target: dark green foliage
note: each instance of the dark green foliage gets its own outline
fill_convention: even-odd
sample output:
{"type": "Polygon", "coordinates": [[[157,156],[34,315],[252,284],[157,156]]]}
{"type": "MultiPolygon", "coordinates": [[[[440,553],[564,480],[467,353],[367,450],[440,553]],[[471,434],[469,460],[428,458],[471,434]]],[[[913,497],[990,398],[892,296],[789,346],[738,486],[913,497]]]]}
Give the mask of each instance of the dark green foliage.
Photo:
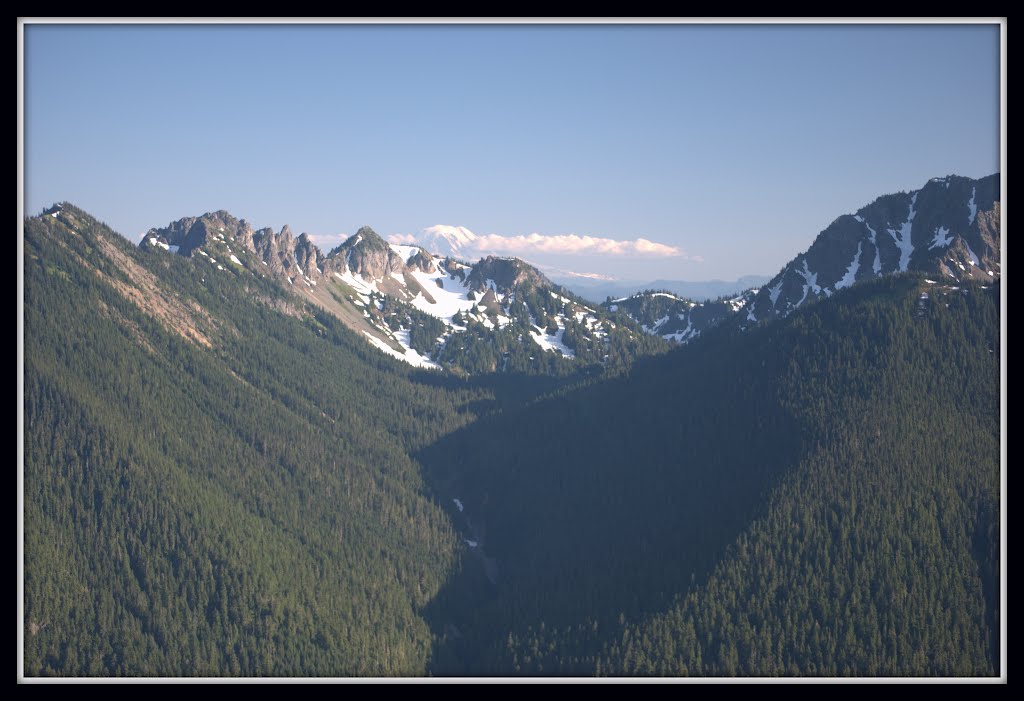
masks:
{"type": "Polygon", "coordinates": [[[434,351],[436,344],[436,339],[442,335],[446,329],[444,322],[432,316],[422,313],[414,317],[410,315],[409,325],[410,333],[410,346],[415,350],[425,353],[434,351]]]}
{"type": "Polygon", "coordinates": [[[465,407],[490,397],[484,390],[414,383],[407,368],[372,349],[327,314],[288,317],[270,307],[283,300],[275,285],[228,271],[202,272],[187,259],[137,249],[79,211],[67,206],[59,218],[27,219],[25,243],[25,670],[28,675],[282,675],[424,674],[432,636],[417,610],[430,600],[457,561],[456,540],[445,513],[432,502],[408,453],[472,418],[465,407]],[[196,300],[209,317],[210,348],[184,340],[115,290],[110,283],[130,278],[106,255],[110,247],[179,298],[196,300]]]}
{"type": "Polygon", "coordinates": [[[456,582],[439,596],[463,638],[449,641],[448,672],[563,674],[779,675],[810,674],[988,675],[997,673],[999,447],[998,384],[998,288],[938,292],[924,309],[918,302],[920,279],[900,276],[857,287],[772,325],[742,333],[723,327],[679,351],[637,364],[627,377],[564,394],[449,436],[421,456],[438,482],[459,495],[500,575],[496,585],[480,589],[456,582]]]}
{"type": "MultiPolygon", "coordinates": [[[[271,282],[234,269],[218,271],[154,248],[137,249],[79,210],[67,205],[58,214],[25,221],[25,673],[36,675],[412,675],[416,674],[805,675],[991,675],[999,672],[999,285],[948,290],[907,275],[864,283],[744,333],[726,323],[676,351],[611,316],[597,340],[556,297],[526,285],[513,301],[527,313],[498,332],[469,326],[437,353],[474,373],[469,379],[414,370],[374,349],[330,315],[300,302],[271,282]],[[540,350],[527,335],[561,313],[574,362],[540,350]]],[[[415,348],[426,350],[444,330],[434,318],[396,306],[415,348]]]]}

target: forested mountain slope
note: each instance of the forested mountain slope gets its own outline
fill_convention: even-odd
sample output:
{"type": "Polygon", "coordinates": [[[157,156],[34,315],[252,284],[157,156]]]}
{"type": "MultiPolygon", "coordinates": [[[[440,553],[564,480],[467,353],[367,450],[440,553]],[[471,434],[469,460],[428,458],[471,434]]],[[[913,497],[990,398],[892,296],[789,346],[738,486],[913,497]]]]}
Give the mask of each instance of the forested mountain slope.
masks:
{"type": "Polygon", "coordinates": [[[420,455],[435,481],[464,507],[452,517],[476,544],[477,562],[439,595],[450,629],[436,659],[450,673],[757,675],[800,674],[990,675],[998,673],[999,284],[932,285],[917,276],[903,275],[863,283],[772,324],[744,331],[721,327],[681,349],[635,366],[629,376],[559,396],[448,436],[420,455]]]}
{"type": "Polygon", "coordinates": [[[495,391],[452,381],[445,386],[376,351],[327,314],[285,295],[275,283],[252,276],[213,274],[180,256],[150,256],[71,205],[25,222],[25,674],[30,675],[404,675],[425,673],[433,638],[418,611],[436,594],[462,550],[445,513],[432,500],[409,453],[495,406],[495,391]]]}
{"type": "MultiPolygon", "coordinates": [[[[912,272],[865,280],[763,325],[719,324],[684,347],[637,361],[627,374],[576,374],[564,380],[523,369],[466,378],[417,369],[379,352],[333,314],[242,265],[237,271],[166,252],[157,243],[136,247],[81,210],[67,204],[25,221],[24,607],[25,675],[278,675],[567,674],[778,675],[782,674],[987,675],[999,673],[999,281],[933,279],[912,272]]],[[[491,260],[485,279],[521,295],[530,272],[491,260]]]]}

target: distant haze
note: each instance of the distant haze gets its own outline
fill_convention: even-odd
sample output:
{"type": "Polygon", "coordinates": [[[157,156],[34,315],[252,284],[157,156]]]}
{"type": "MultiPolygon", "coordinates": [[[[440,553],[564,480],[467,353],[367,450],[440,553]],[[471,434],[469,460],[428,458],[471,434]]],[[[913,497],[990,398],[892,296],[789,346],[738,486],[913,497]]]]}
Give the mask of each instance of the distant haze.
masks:
{"type": "Polygon", "coordinates": [[[645,290],[667,291],[683,297],[697,301],[711,300],[726,295],[731,295],[766,283],[771,276],[748,275],[732,281],[713,280],[705,281],[658,280],[645,282],[607,281],[561,275],[557,273],[551,273],[547,276],[552,280],[584,298],[596,303],[604,302],[608,297],[615,299],[632,295],[645,290]]]}

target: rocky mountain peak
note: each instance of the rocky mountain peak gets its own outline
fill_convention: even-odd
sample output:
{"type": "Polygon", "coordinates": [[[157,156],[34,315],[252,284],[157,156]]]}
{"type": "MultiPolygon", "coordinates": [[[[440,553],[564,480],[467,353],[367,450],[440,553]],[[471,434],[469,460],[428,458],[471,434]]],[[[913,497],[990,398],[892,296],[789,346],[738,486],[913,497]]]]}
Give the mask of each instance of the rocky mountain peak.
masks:
{"type": "Polygon", "coordinates": [[[355,236],[368,241],[376,242],[378,241],[383,242],[383,239],[369,226],[364,225],[357,230],[355,236]]]}
{"type": "Polygon", "coordinates": [[[381,279],[392,273],[402,273],[405,269],[405,262],[370,226],[363,226],[358,231],[330,255],[341,256],[347,269],[354,273],[369,279],[381,279]]]}
{"type": "Polygon", "coordinates": [[[494,256],[487,256],[479,261],[474,267],[468,278],[468,283],[471,289],[478,290],[483,290],[492,286],[488,283],[492,281],[499,291],[505,292],[521,287],[554,287],[556,286],[534,267],[517,258],[510,258],[494,256]]]}
{"type": "Polygon", "coordinates": [[[219,210],[215,212],[208,212],[198,217],[186,217],[170,223],[167,227],[150,229],[143,237],[143,244],[152,241],[151,245],[159,244],[165,247],[174,246],[180,254],[190,256],[197,250],[205,246],[212,240],[241,240],[245,246],[251,241],[252,233],[251,227],[246,221],[237,219],[225,210],[219,210]]]}
{"type": "Polygon", "coordinates": [[[436,266],[432,256],[427,252],[422,249],[418,249],[406,262],[407,267],[411,269],[426,273],[432,273],[436,271],[436,266]]]}
{"type": "Polygon", "coordinates": [[[302,233],[295,242],[293,253],[294,260],[299,269],[306,278],[314,279],[320,276],[323,272],[321,267],[324,256],[319,249],[315,246],[307,233],[302,233]]]}
{"type": "Polygon", "coordinates": [[[995,174],[976,180],[954,175],[930,179],[920,190],[884,195],[855,213],[841,216],[820,233],[807,251],[798,255],[762,289],[752,302],[747,314],[751,322],[784,316],[809,301],[828,296],[861,280],[908,271],[922,272],[952,280],[999,278],[1000,272],[999,209],[999,175],[995,174]]]}
{"type": "Polygon", "coordinates": [[[954,283],[969,280],[992,280],[1000,278],[1000,185],[998,173],[977,180],[955,175],[933,178],[918,190],[884,195],[853,213],[841,215],[817,236],[809,248],[792,259],[777,275],[766,284],[733,297],[723,297],[710,303],[679,299],[666,292],[646,292],[604,303],[612,312],[621,311],[643,325],[644,331],[683,343],[722,321],[733,319],[743,326],[786,316],[800,306],[822,297],[828,297],[857,282],[901,272],[920,272],[936,279],[954,283]]]}

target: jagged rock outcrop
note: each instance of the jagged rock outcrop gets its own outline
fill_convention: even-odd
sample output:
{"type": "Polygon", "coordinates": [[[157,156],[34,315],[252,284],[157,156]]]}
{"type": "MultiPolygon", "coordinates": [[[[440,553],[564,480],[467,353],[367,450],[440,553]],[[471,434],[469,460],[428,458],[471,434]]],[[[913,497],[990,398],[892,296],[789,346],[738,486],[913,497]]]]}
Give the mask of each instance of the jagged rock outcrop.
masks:
{"type": "Polygon", "coordinates": [[[220,210],[197,217],[187,217],[171,223],[165,228],[149,230],[143,238],[143,244],[151,238],[170,246],[177,246],[181,255],[191,256],[198,249],[208,244],[211,239],[222,238],[230,238],[246,248],[251,248],[253,232],[248,222],[237,219],[224,210],[220,210]]]}
{"type": "Polygon", "coordinates": [[[275,234],[272,229],[266,228],[259,230],[253,236],[253,249],[259,259],[267,265],[271,272],[291,277],[296,274],[295,257],[294,253],[295,243],[289,226],[285,225],[280,232],[275,234]]]}
{"type": "Polygon", "coordinates": [[[411,269],[426,273],[432,273],[436,271],[436,266],[432,256],[427,252],[422,249],[420,249],[415,253],[406,261],[406,265],[411,269]]]}
{"type": "Polygon", "coordinates": [[[295,242],[293,253],[293,258],[297,267],[305,277],[313,279],[323,274],[321,264],[323,256],[319,249],[313,244],[308,234],[302,233],[295,242]]]}
{"type": "Polygon", "coordinates": [[[364,226],[332,253],[344,258],[348,270],[365,278],[379,280],[393,273],[403,273],[407,265],[400,255],[370,227],[364,226]]]}
{"type": "Polygon", "coordinates": [[[510,258],[491,256],[487,256],[474,265],[466,283],[471,289],[481,291],[491,288],[488,281],[493,281],[495,287],[502,292],[521,287],[554,286],[551,282],[535,268],[516,258],[510,258]]]}

